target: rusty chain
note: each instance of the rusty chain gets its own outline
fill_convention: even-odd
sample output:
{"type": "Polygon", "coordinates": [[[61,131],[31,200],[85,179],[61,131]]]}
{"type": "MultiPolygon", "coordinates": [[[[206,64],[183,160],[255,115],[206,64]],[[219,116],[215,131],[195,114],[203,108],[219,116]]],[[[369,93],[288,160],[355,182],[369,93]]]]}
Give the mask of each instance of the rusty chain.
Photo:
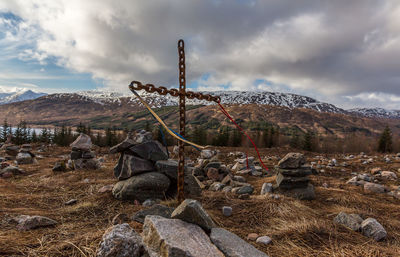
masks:
{"type": "MultiPolygon", "coordinates": [[[[131,91],[132,90],[144,90],[147,92],[152,93],[156,92],[161,95],[165,95],[169,94],[172,96],[176,97],[180,96],[181,93],[176,89],[168,89],[165,87],[158,87],[158,88],[151,84],[147,84],[143,85],[141,82],[137,81],[132,81],[129,87],[131,91]]],[[[209,94],[204,94],[197,92],[190,91],[186,91],[183,95],[189,99],[194,99],[212,101],[218,103],[222,100],[219,96],[213,96],[209,94]]]]}

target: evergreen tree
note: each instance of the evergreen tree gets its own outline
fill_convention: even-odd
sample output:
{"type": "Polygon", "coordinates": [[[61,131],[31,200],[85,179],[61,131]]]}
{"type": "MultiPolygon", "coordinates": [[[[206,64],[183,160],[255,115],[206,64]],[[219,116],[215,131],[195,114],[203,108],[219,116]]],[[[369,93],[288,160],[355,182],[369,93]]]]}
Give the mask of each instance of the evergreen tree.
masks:
{"type": "Polygon", "coordinates": [[[207,140],[205,128],[201,126],[196,126],[193,131],[192,136],[193,141],[196,143],[201,145],[205,145],[207,140]]]}
{"type": "Polygon", "coordinates": [[[36,132],[35,129],[33,129],[31,137],[31,142],[33,143],[37,143],[38,141],[38,137],[36,132]]]}
{"type": "Polygon", "coordinates": [[[393,151],[392,150],[392,133],[388,125],[387,125],[383,131],[379,139],[378,146],[378,151],[384,153],[393,151]]]}
{"type": "Polygon", "coordinates": [[[294,130],[291,137],[290,142],[290,147],[297,149],[299,148],[300,144],[300,138],[297,130],[294,130]]]}
{"type": "Polygon", "coordinates": [[[3,125],[1,133],[1,141],[5,142],[7,140],[9,125],[7,122],[7,119],[5,119],[3,125]]]}
{"type": "MultiPolygon", "coordinates": [[[[43,128],[41,131],[41,133],[39,137],[40,142],[45,143],[49,143],[50,141],[50,136],[51,136],[49,132],[46,128],[43,128]]],[[[56,131],[55,132],[56,134],[56,131]]]]}
{"type": "Polygon", "coordinates": [[[233,130],[232,141],[232,145],[233,147],[237,147],[241,146],[242,140],[242,136],[241,132],[237,129],[235,129],[233,130]]]}
{"type": "Polygon", "coordinates": [[[303,146],[303,150],[310,151],[314,150],[313,149],[313,133],[310,131],[306,131],[308,132],[304,135],[303,146]]]}
{"type": "Polygon", "coordinates": [[[213,145],[218,146],[226,146],[228,145],[229,137],[229,132],[227,127],[222,127],[219,131],[218,135],[214,138],[213,143],[213,145]]]}

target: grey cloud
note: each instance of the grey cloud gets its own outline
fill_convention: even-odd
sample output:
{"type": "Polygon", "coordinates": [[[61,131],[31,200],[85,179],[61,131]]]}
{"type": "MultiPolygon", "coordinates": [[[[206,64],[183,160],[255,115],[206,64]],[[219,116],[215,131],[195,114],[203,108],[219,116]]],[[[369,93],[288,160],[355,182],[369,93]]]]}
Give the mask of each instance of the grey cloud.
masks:
{"type": "MultiPolygon", "coordinates": [[[[291,88],[294,92],[314,92],[321,99],[333,99],[330,101],[343,106],[361,102],[354,96],[375,92],[378,96],[399,95],[400,65],[400,4],[397,0],[333,1],[279,0],[261,1],[204,0],[182,1],[178,0],[164,1],[160,0],[146,1],[46,1],[26,0],[0,4],[0,10],[8,10],[23,18],[34,29],[40,28],[43,33],[37,39],[35,51],[60,58],[60,64],[79,72],[91,72],[94,77],[106,80],[109,86],[122,89],[133,79],[170,86],[177,83],[177,59],[176,40],[183,37],[186,42],[188,77],[190,81],[198,80],[203,74],[211,74],[210,80],[202,82],[202,86],[216,87],[221,84],[229,84],[235,89],[255,89],[249,85],[256,79],[266,79],[277,85],[282,84],[291,88]]],[[[390,101],[398,98],[388,97],[388,106],[400,108],[400,104],[390,101]]]]}

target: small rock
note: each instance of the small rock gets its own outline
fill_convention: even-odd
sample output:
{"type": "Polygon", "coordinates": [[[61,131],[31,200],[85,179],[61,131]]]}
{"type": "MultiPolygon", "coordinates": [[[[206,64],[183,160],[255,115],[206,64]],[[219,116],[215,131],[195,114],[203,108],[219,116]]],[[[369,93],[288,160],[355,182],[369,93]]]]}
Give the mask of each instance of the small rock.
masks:
{"type": "Polygon", "coordinates": [[[52,170],[54,172],[62,172],[66,171],[66,166],[65,162],[56,162],[52,170]]]}
{"type": "Polygon", "coordinates": [[[367,218],[362,222],[361,227],[362,234],[368,237],[370,237],[374,239],[375,241],[379,241],[385,239],[387,235],[387,233],[385,229],[383,227],[376,219],[372,218],[367,218]]]}
{"type": "Polygon", "coordinates": [[[24,230],[24,231],[33,229],[41,227],[53,226],[57,224],[57,222],[49,218],[41,216],[35,216],[21,215],[13,219],[18,223],[17,228],[19,230],[24,230]]]}
{"type": "Polygon", "coordinates": [[[256,241],[256,239],[260,236],[256,233],[250,233],[249,235],[248,233],[247,240],[252,241],[256,241]]]}
{"type": "Polygon", "coordinates": [[[143,245],[141,237],[126,223],[116,225],[108,229],[104,234],[97,253],[97,257],[139,257],[144,256],[145,251],[143,245]]]}
{"type": "Polygon", "coordinates": [[[384,193],[385,191],[385,187],[382,185],[374,183],[366,182],[364,185],[364,192],[369,193],[384,193]]]}
{"type": "Polygon", "coordinates": [[[76,199],[72,199],[70,200],[66,202],[65,201],[65,205],[72,205],[76,204],[78,200],[76,199]]]}
{"type": "Polygon", "coordinates": [[[213,157],[215,154],[215,152],[211,150],[205,149],[207,150],[202,150],[200,154],[201,158],[205,159],[209,159],[213,157]]]}
{"type": "Polygon", "coordinates": [[[141,204],[146,207],[150,207],[160,202],[160,200],[158,199],[148,199],[146,200],[141,204]]]}
{"type": "Polygon", "coordinates": [[[250,186],[243,186],[239,188],[236,192],[236,194],[249,194],[249,195],[253,193],[254,189],[253,186],[249,185],[250,186]]]}
{"type": "Polygon", "coordinates": [[[186,199],[174,210],[171,216],[171,218],[178,219],[191,223],[198,225],[207,231],[211,231],[212,228],[216,226],[212,219],[197,200],[187,199],[186,199]]]}
{"type": "Polygon", "coordinates": [[[75,150],[90,151],[90,150],[92,146],[91,138],[88,135],[81,133],[76,140],[72,143],[70,145],[74,151],[75,150]]]}
{"type": "Polygon", "coordinates": [[[258,237],[256,241],[258,244],[267,245],[271,243],[272,241],[272,239],[270,237],[266,236],[260,236],[262,237],[258,237]]]}
{"type": "Polygon", "coordinates": [[[210,236],[211,240],[218,248],[220,250],[228,257],[268,257],[266,254],[260,251],[236,235],[224,229],[220,228],[213,228],[210,236]]]}
{"type": "Polygon", "coordinates": [[[232,207],[228,206],[223,206],[222,211],[222,212],[224,216],[229,217],[232,215],[232,207]]]}
{"type": "Polygon", "coordinates": [[[156,204],[151,207],[147,209],[141,210],[137,212],[133,215],[132,220],[136,221],[140,223],[144,223],[145,217],[149,215],[155,215],[160,216],[166,218],[171,218],[171,214],[172,214],[174,210],[175,209],[164,205],[158,204],[156,204]]]}
{"type": "Polygon", "coordinates": [[[248,194],[241,194],[237,197],[242,200],[246,200],[250,198],[250,195],[248,194]]]}
{"type": "Polygon", "coordinates": [[[285,157],[281,159],[278,163],[279,168],[285,169],[288,168],[298,168],[305,164],[306,160],[303,154],[299,153],[288,153],[285,157]]]}
{"type": "Polygon", "coordinates": [[[208,168],[207,172],[207,176],[208,178],[216,181],[220,180],[220,175],[218,171],[218,169],[211,167],[209,168],[208,168]]]}
{"type": "Polygon", "coordinates": [[[393,180],[397,179],[397,175],[393,172],[389,171],[381,171],[381,175],[383,178],[390,179],[395,179],[393,180]]]}
{"type": "Polygon", "coordinates": [[[273,191],[273,187],[272,183],[265,183],[262,185],[261,192],[260,194],[263,195],[270,193],[273,191]]]}
{"type": "Polygon", "coordinates": [[[209,190],[212,191],[221,191],[225,186],[225,184],[218,182],[214,182],[214,183],[210,185],[209,190]]]}
{"type": "Polygon", "coordinates": [[[98,190],[98,194],[99,193],[111,192],[113,189],[114,185],[112,184],[110,185],[106,185],[102,187],[98,190]]]}
{"type": "Polygon", "coordinates": [[[354,231],[359,231],[361,228],[361,224],[363,221],[363,219],[357,214],[349,214],[342,212],[341,212],[334,218],[334,222],[338,224],[340,224],[354,231]]]}
{"type": "Polygon", "coordinates": [[[233,179],[234,180],[239,182],[246,183],[246,179],[242,176],[234,176],[233,179]]]}

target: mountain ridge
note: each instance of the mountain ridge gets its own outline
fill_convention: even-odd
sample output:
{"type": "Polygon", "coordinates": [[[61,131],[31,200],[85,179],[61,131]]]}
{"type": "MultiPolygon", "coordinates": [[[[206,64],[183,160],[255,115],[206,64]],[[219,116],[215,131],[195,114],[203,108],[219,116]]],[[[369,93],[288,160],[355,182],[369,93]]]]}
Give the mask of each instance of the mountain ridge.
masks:
{"type": "MultiPolygon", "coordinates": [[[[284,93],[264,91],[212,91],[210,92],[204,91],[201,93],[221,96],[221,103],[230,105],[235,104],[240,105],[253,104],[279,106],[290,108],[302,108],[314,110],[320,112],[346,114],[362,117],[377,118],[400,119],[400,110],[388,110],[381,108],[355,108],[346,110],[329,103],[322,102],[310,97],[289,93],[284,93]]],[[[74,98],[103,105],[116,105],[120,106],[123,103],[134,106],[138,105],[139,101],[135,96],[131,95],[107,91],[96,90],[73,92],[75,93],[57,93],[53,94],[37,93],[29,90],[12,93],[0,93],[0,105],[9,104],[29,100],[34,100],[38,98],[43,97],[50,99],[74,98]]],[[[173,106],[178,105],[178,99],[169,95],[160,97],[159,95],[142,91],[138,93],[153,107],[160,108],[163,106],[173,106]]],[[[211,103],[205,100],[187,99],[187,105],[210,105],[211,103]]]]}

